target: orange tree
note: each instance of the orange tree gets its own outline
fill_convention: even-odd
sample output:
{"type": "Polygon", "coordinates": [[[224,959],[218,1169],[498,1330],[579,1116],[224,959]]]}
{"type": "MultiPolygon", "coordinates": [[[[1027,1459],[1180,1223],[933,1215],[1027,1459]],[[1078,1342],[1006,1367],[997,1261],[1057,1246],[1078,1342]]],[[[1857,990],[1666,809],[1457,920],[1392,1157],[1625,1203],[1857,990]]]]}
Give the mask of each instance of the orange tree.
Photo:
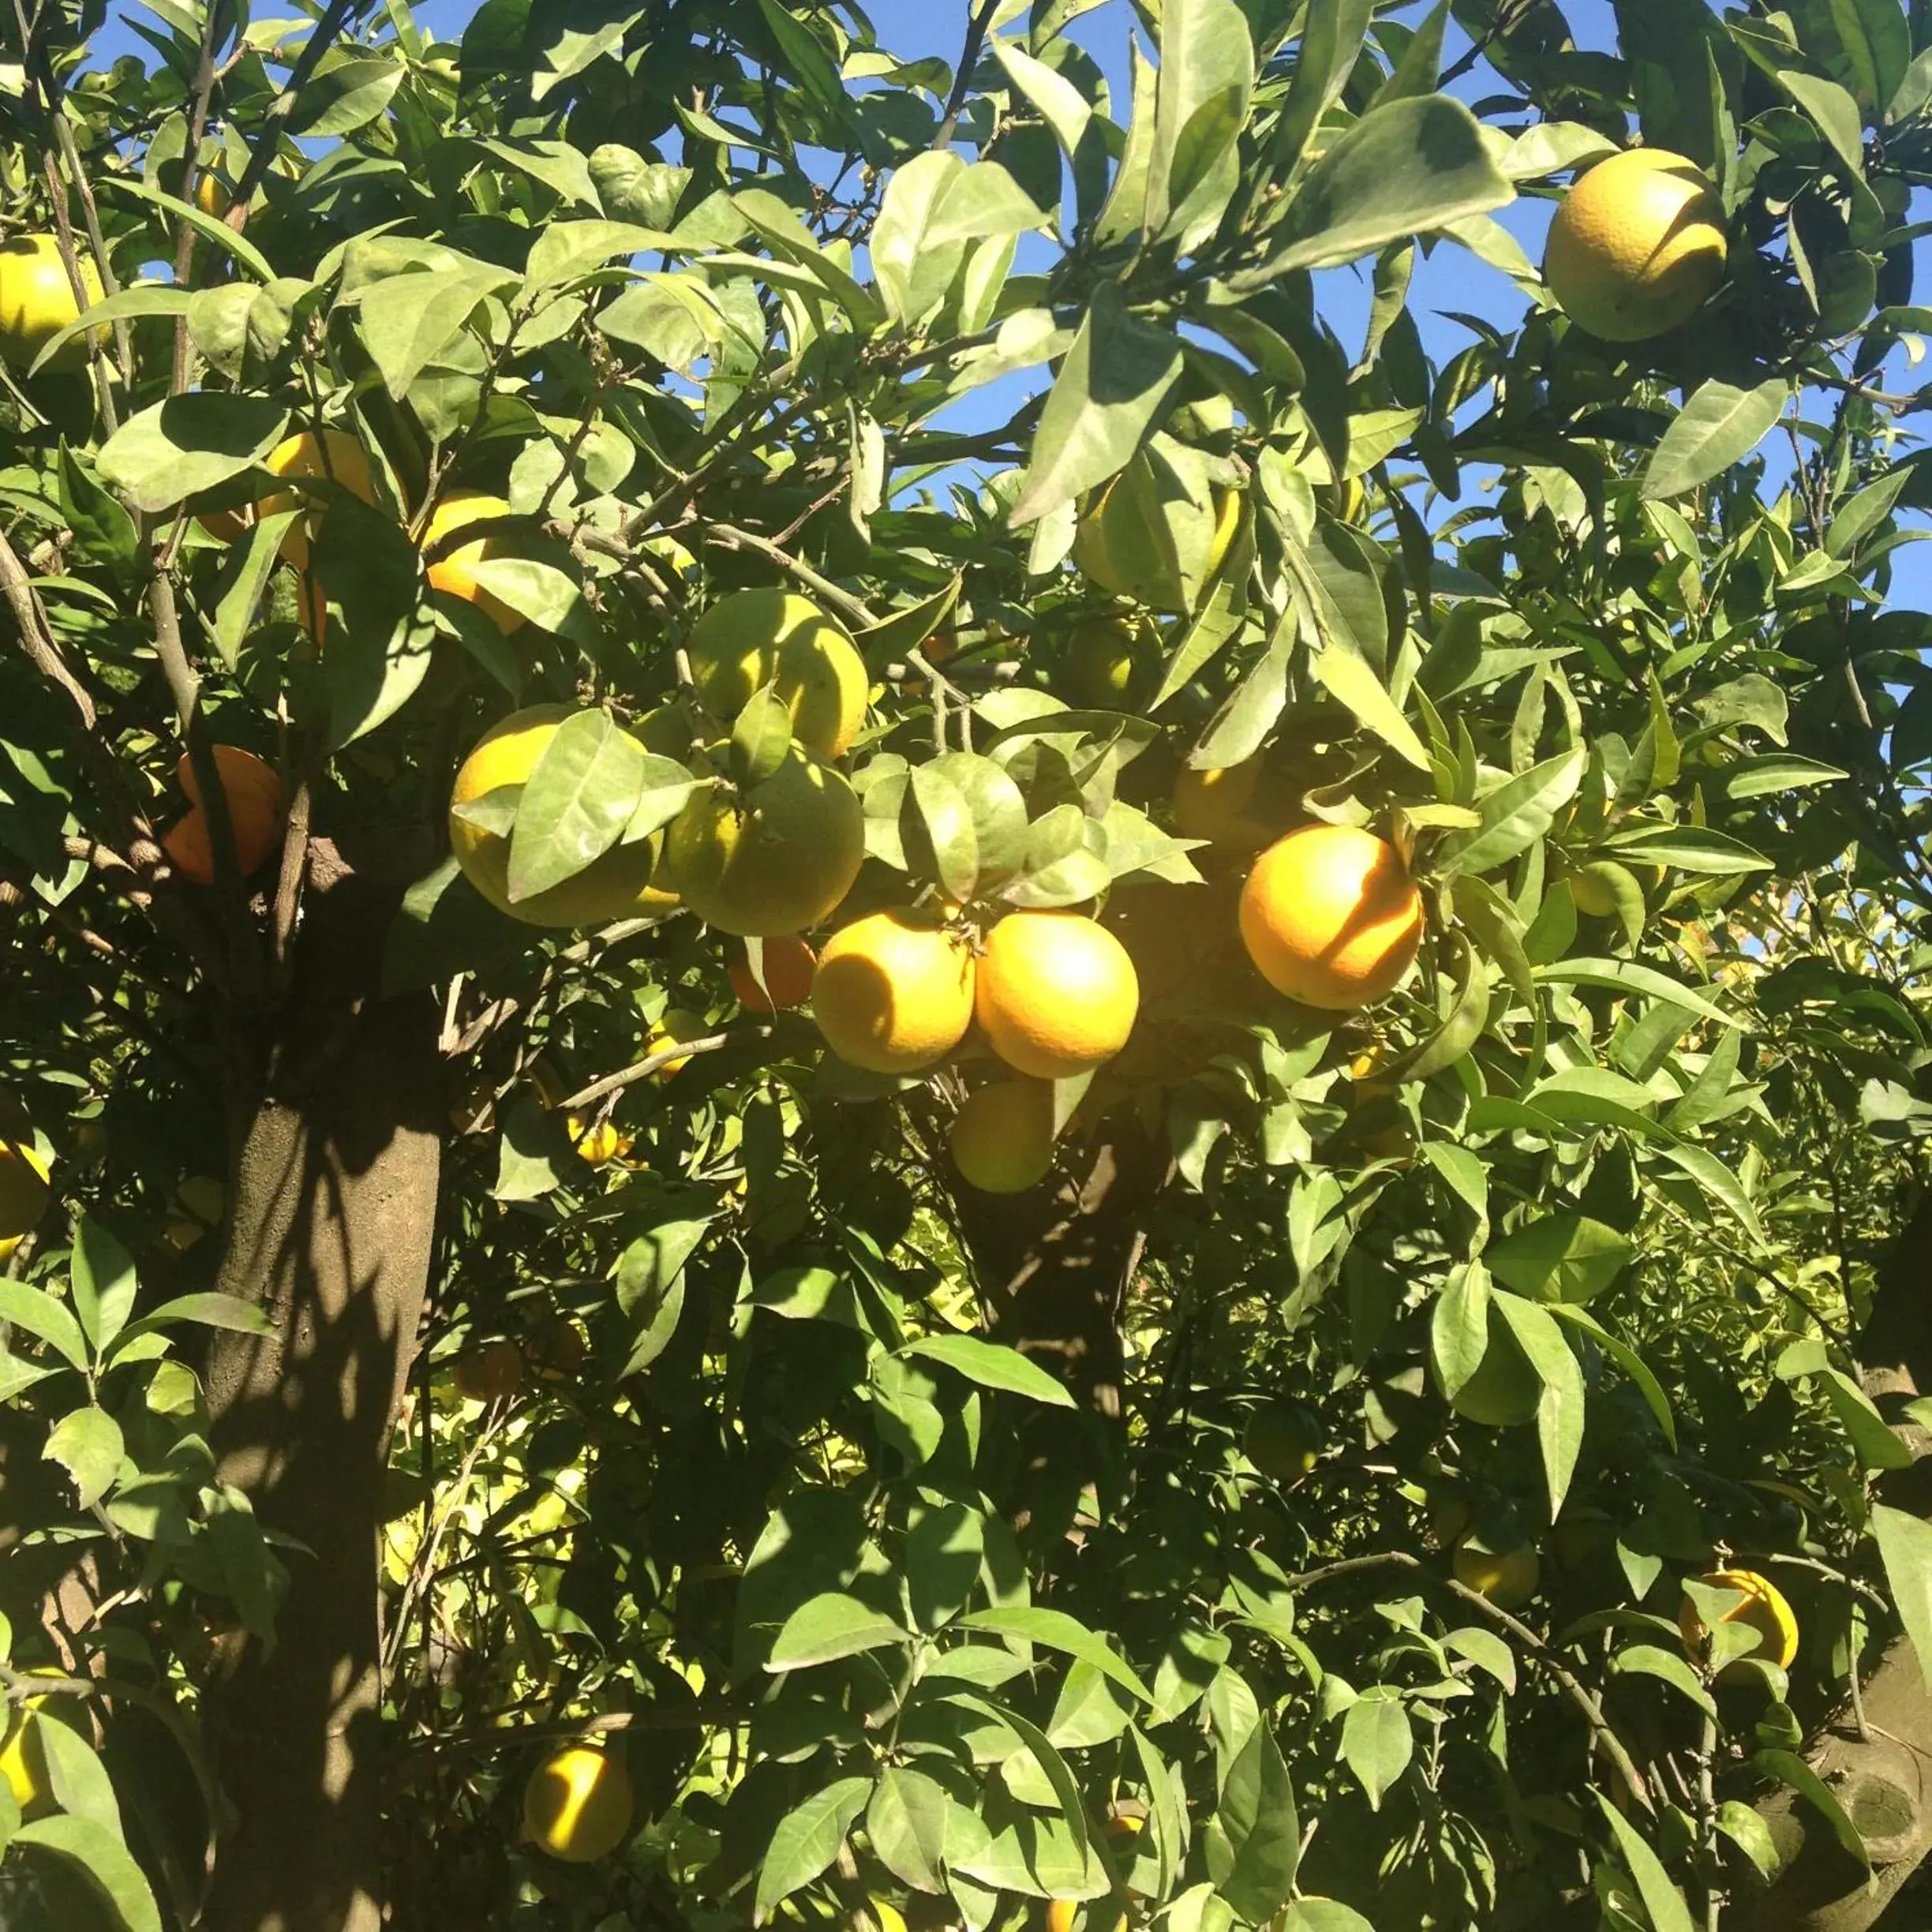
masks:
{"type": "Polygon", "coordinates": [[[896,58],[856,6],[492,0],[446,45],[393,0],[261,22],[223,0],[136,9],[148,58],[85,68],[99,6],[34,0],[7,24],[0,292],[0,904],[9,947],[0,1171],[3,1907],[9,1923],[252,1931],[828,1921],[1018,1927],[1865,1926],[1908,1884],[1926,1844],[1932,1538],[1917,1461],[1931,1339],[1920,1275],[1926,619],[1886,604],[1902,516],[1932,497],[1910,444],[1911,190],[1931,155],[1932,21],[1893,0],[1833,0],[1725,20],[1688,0],[1620,0],[1623,54],[1578,52],[1552,1],[1149,0],[1122,95],[1067,32],[1079,1],[973,6],[957,65],[896,58]],[[1461,247],[1515,278],[1523,314],[1438,361],[1409,301],[1423,259],[1461,247]],[[1373,274],[1366,339],[1344,343],[1317,305],[1317,269],[1373,274]],[[1569,193],[1543,282],[1496,210],[1569,193]]]}

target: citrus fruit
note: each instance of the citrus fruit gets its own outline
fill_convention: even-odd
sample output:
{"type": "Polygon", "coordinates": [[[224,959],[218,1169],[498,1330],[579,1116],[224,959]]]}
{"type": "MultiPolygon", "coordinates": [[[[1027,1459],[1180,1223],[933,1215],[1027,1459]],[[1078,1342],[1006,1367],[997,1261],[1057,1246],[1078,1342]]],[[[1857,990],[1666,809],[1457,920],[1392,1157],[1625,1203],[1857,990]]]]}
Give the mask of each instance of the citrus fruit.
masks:
{"type": "Polygon", "coordinates": [[[760,968],[764,983],[753,972],[748,957],[740,952],[729,964],[728,978],[736,998],[747,1009],[767,1014],[799,1006],[810,998],[817,960],[811,947],[795,934],[772,937],[763,942],[760,968]]]}
{"type": "Polygon", "coordinates": [[[1129,954],[1113,934],[1084,915],[1062,911],[1020,911],[1002,919],[987,939],[975,987],[975,1014],[995,1052],[1016,1070],[1043,1080],[1071,1077],[1100,1065],[1121,1049],[1132,1031],[1140,1005],[1137,976],[1129,954]]]}
{"type": "Polygon", "coordinates": [[[1544,267],[1544,280],[1565,313],[1578,325],[1607,342],[1634,342],[1661,335],[1689,320],[1717,287],[1724,272],[1727,249],[1722,204],[1709,181],[1692,161],[1668,151],[1638,148],[1614,155],[1588,170],[1569,190],[1551,224],[1544,267]]]}
{"type": "MultiPolygon", "coordinates": [[[[367,504],[376,500],[368,455],[353,435],[326,428],[320,432],[304,429],[281,440],[259,465],[278,477],[299,482],[327,479],[367,504]]],[[[322,494],[298,489],[274,492],[250,507],[205,513],[199,520],[212,534],[231,541],[261,518],[313,506],[290,524],[280,544],[279,553],[299,571],[306,571],[313,541],[328,507],[322,494]]]]}
{"type": "Polygon", "coordinates": [[[219,220],[225,216],[232,202],[232,196],[227,186],[215,172],[204,167],[197,173],[195,187],[195,204],[202,212],[219,220]]]}
{"type": "Polygon", "coordinates": [[[1262,854],[1250,872],[1238,914],[1242,938],[1256,966],[1277,990],[1308,1005],[1332,1010],[1357,1009],[1383,998],[1405,977],[1419,945],[1424,925],[1421,900],[1396,848],[1363,829],[1316,824],[1290,833],[1262,854]]]}
{"type": "MultiPolygon", "coordinates": [[[[17,236],[0,244],[0,358],[16,369],[28,369],[51,338],[77,321],[81,312],[55,238],[50,234],[17,236]]],[[[92,261],[84,254],[80,258],[80,277],[91,306],[103,300],[103,287],[92,261]]],[[[85,337],[76,337],[57,354],[50,367],[73,369],[85,360],[85,337]]]]}
{"type": "MultiPolygon", "coordinates": [[[[256,755],[238,747],[223,744],[211,748],[227,809],[238,872],[244,878],[256,872],[279,847],[283,826],[280,780],[274,768],[256,755]]],[[[177,764],[177,779],[192,808],[163,837],[162,844],[176,871],[199,885],[212,884],[215,874],[212,827],[206,814],[198,777],[190,755],[185,753],[177,764]]]]}
{"type": "Polygon", "coordinates": [[[685,903],[713,927],[741,937],[789,936],[822,921],[843,900],[857,878],[864,856],[864,814],[857,796],[844,777],[793,746],[773,774],[737,797],[718,788],[695,793],[668,829],[667,847],[670,870],[685,903]]]}
{"type": "Polygon", "coordinates": [[[1201,769],[1184,768],[1177,777],[1171,795],[1176,829],[1185,837],[1207,840],[1212,844],[1255,851],[1269,842],[1270,830],[1247,814],[1256,796],[1263,766],[1259,754],[1235,766],[1201,769]]]}
{"type": "Polygon", "coordinates": [[[1057,695],[1078,709],[1116,710],[1136,705],[1145,694],[1155,666],[1155,658],[1139,626],[1119,617],[1088,617],[1074,627],[1054,680],[1057,695]]]}
{"type": "Polygon", "coordinates": [[[564,1863],[586,1863],[605,1857],[621,1844],[631,1830],[634,1807],[629,1777],[621,1757],[587,1745],[575,1745],[554,1754],[532,1775],[524,1793],[523,1825],[525,1839],[564,1863]]]}
{"type": "MultiPolygon", "coordinates": [[[[46,1720],[37,1715],[47,1700],[44,1696],[27,1698],[14,1713],[3,1746],[0,1746],[0,1774],[18,1805],[24,1821],[37,1818],[53,1809],[54,1802],[41,1732],[46,1720]]],[[[38,1667],[25,1673],[31,1676],[65,1676],[64,1672],[48,1667],[38,1667]]]]}
{"type": "MultiPolygon", "coordinates": [[[[907,1932],[906,1921],[897,1908],[888,1901],[876,1898],[868,1900],[867,1908],[875,1932],[907,1932]]],[[[856,1922],[860,1932],[864,1932],[863,1921],[856,1922]]]]}
{"type": "MultiPolygon", "coordinates": [[[[526,621],[524,616],[483,586],[476,566],[504,554],[500,537],[487,535],[443,551],[426,567],[430,586],[471,603],[507,634],[520,628],[526,621]]],[[[458,491],[441,498],[419,534],[418,546],[426,554],[446,537],[472,525],[511,515],[510,504],[501,497],[481,492],[458,491]]]]}
{"type": "Polygon", "coordinates": [[[1077,523],[1071,556],[1076,567],[1094,585],[1159,610],[1179,612],[1189,608],[1193,596],[1220,569],[1239,531],[1243,500],[1237,492],[1221,487],[1197,498],[1189,496],[1164,464],[1159,470],[1145,453],[1137,456],[1092,499],[1077,523]]]}
{"type": "Polygon", "coordinates": [[[1529,1601],[1537,1593],[1540,1580],[1540,1559],[1534,1546],[1525,1545],[1500,1552],[1490,1551],[1474,1539],[1466,1539],[1456,1547],[1451,1565],[1457,1581],[1505,1611],[1516,1609],[1529,1601]]]}
{"type": "Polygon", "coordinates": [[[537,1333],[531,1350],[531,1363],[541,1376],[552,1379],[567,1378],[582,1365],[590,1350],[583,1334],[574,1323],[560,1316],[544,1324],[537,1333]]]}
{"type": "MultiPolygon", "coordinates": [[[[654,1054],[665,1046],[704,1037],[708,1029],[703,1018],[682,1009],[668,1009],[650,1028],[646,1040],[647,1053],[654,1054]]],[[[655,1077],[668,1080],[690,1064],[691,1054],[672,1058],[660,1067],[655,1077]]]]}
{"type": "Polygon", "coordinates": [[[579,1159],[592,1166],[601,1166],[628,1155],[633,1144],[631,1137],[623,1133],[612,1119],[593,1120],[573,1113],[566,1118],[573,1147],[579,1159]]]}
{"type": "Polygon", "coordinates": [[[1486,1427],[1503,1428],[1518,1426],[1533,1419],[1541,1402],[1543,1382],[1504,1320],[1492,1309],[1485,1356],[1475,1374],[1451,1398],[1451,1406],[1464,1418],[1486,1427]]]}
{"type": "Polygon", "coordinates": [[[826,945],[811,987],[814,1018],[833,1052],[851,1065],[881,1073],[907,1074],[927,1068],[954,1050],[968,1028],[975,1010],[975,962],[969,946],[938,921],[919,913],[895,910],[874,913],[841,929],[826,945]]]}
{"type": "MultiPolygon", "coordinates": [[[[1742,1600],[1721,1618],[1724,1622],[1741,1623],[1759,1632],[1759,1644],[1753,1655],[1788,1669],[1797,1655],[1799,1633],[1795,1613],[1782,1593],[1764,1576],[1747,1569],[1724,1569],[1706,1574],[1698,1580],[1709,1588],[1742,1592],[1742,1600]]],[[[1678,1621],[1686,1646],[1694,1653],[1701,1653],[1709,1634],[1697,1608],[1687,1593],[1680,1604],[1678,1621]]]]}
{"type": "Polygon", "coordinates": [[[504,1338],[488,1342],[458,1358],[453,1379],[459,1392],[470,1399],[486,1402],[506,1400],[515,1394],[522,1380],[523,1361],[517,1344],[504,1338]]]}
{"type": "Polygon", "coordinates": [[[1291,1482],[1313,1470],[1319,1460],[1322,1442],[1319,1424],[1312,1413],[1300,1403],[1275,1402],[1257,1409],[1250,1416],[1244,1432],[1243,1448],[1250,1462],[1264,1476],[1278,1483],[1291,1482]]]}
{"type": "Polygon", "coordinates": [[[729,723],[757,691],[770,684],[790,713],[796,740],[818,757],[831,761],[845,755],[863,721],[870,683],[863,661],[844,628],[808,599],[781,589],[736,591],[713,605],[692,629],[686,647],[700,702],[721,722],[729,723]]]}
{"type": "Polygon", "coordinates": [[[1605,879],[1589,869],[1571,874],[1566,882],[1576,910],[1585,916],[1606,919],[1617,915],[1618,901],[1614,890],[1605,879]]]}
{"type": "Polygon", "coordinates": [[[1079,1902],[1072,1899],[1056,1898],[1048,1901],[1044,1916],[1046,1932],[1073,1932],[1079,1911],[1079,1902]]]}
{"type": "Polygon", "coordinates": [[[529,707],[506,718],[477,743],[457,773],[448,826],[453,853],[466,878],[498,910],[530,925],[560,928],[603,924],[621,919],[660,916],[677,907],[678,897],[660,875],[662,836],[612,847],[582,872],[531,897],[512,902],[507,889],[511,837],[467,822],[455,810],[500,788],[526,784],[557,728],[572,713],[571,706],[551,705],[529,707]]]}
{"type": "Polygon", "coordinates": [[[980,1088],[970,1095],[953,1119],[949,1136],[950,1151],[960,1174],[970,1185],[990,1194],[1013,1194],[1027,1192],[1043,1180],[1052,1166],[1054,1144],[1054,1098],[1051,1086],[1038,1080],[1013,1080],[980,1088]]]}
{"type": "Polygon", "coordinates": [[[50,1202],[51,1191],[48,1185],[49,1168],[32,1143],[0,1140],[0,1264],[11,1256],[20,1240],[36,1226],[50,1202]]]}

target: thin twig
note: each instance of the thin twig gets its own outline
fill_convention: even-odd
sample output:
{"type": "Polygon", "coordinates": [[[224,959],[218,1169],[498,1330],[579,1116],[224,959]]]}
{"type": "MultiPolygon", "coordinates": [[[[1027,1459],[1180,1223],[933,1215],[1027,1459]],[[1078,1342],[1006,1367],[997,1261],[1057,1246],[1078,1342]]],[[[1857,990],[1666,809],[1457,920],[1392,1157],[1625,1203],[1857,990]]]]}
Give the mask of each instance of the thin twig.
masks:
{"type": "Polygon", "coordinates": [[[560,1103],[560,1111],[577,1111],[646,1078],[671,1063],[699,1054],[719,1050],[731,1043],[731,1035],[723,1033],[683,1042],[669,1042],[631,1067],[597,1080],[560,1103]]]}
{"type": "Polygon", "coordinates": [[[984,0],[970,17],[960,57],[943,116],[930,145],[935,152],[951,147],[973,73],[976,68],[993,17],[997,11],[1001,0],[984,0]]]}
{"type": "Polygon", "coordinates": [[[783,549],[772,540],[728,524],[712,524],[705,527],[702,541],[706,545],[749,551],[764,557],[808,587],[849,620],[861,627],[870,627],[876,620],[863,601],[844,590],[783,549]]]}
{"type": "Polygon", "coordinates": [[[321,59],[355,11],[358,0],[333,0],[298,56],[286,83],[268,109],[225,218],[227,224],[238,234],[244,229],[253,197],[260,186],[275,159],[282,128],[294,111],[302,90],[321,59]]]}

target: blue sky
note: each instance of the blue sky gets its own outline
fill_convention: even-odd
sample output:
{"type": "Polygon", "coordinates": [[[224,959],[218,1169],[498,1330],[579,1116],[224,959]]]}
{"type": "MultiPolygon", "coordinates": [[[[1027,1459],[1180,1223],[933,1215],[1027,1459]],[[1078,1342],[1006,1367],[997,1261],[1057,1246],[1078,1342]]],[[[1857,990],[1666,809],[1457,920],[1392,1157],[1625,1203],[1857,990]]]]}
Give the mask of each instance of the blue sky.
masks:
{"type": "MultiPolygon", "coordinates": [[[[1457,245],[1438,244],[1419,265],[1410,298],[1427,350],[1439,365],[1473,339],[1461,324],[1447,319],[1452,311],[1480,317],[1509,328],[1522,316],[1526,298],[1509,278],[1457,245]]],[[[969,0],[865,0],[882,46],[906,59],[936,54],[950,63],[958,58],[969,0]]],[[[1127,49],[1136,23],[1128,0],[1108,0],[1073,23],[1069,32],[1095,57],[1114,88],[1117,114],[1126,95],[1127,49]]],[[[1350,348],[1360,345],[1370,300],[1365,266],[1327,271],[1318,276],[1318,300],[1324,316],[1350,348]]],[[[1025,395],[1031,375],[975,393],[946,425],[965,430],[1001,421],[1025,395]]],[[[1496,216],[1533,260],[1539,260],[1553,203],[1525,196],[1496,216]]],[[[1616,43],[1612,0],[1566,0],[1565,12],[1580,46],[1612,50],[1616,43]]],[[[1895,552],[1893,602],[1932,601],[1932,560],[1916,543],[1895,552]]],[[[439,37],[455,38],[475,10],[477,0],[419,0],[414,9],[420,26],[439,37]]],[[[102,56],[141,48],[116,18],[97,45],[102,56]]],[[[1920,243],[1920,300],[1932,297],[1932,244],[1920,243]]],[[[1479,67],[1456,91],[1471,99],[1493,88],[1488,70],[1479,67]]],[[[1915,387],[1929,372],[1907,375],[1900,354],[1892,372],[1893,388],[1915,387]]],[[[1469,43],[1452,25],[1444,56],[1452,61],[1469,43]]],[[[133,0],[116,0],[116,17],[144,12],[133,0]]],[[[1044,254],[1052,245],[1043,237],[1035,245],[1044,254]]]]}

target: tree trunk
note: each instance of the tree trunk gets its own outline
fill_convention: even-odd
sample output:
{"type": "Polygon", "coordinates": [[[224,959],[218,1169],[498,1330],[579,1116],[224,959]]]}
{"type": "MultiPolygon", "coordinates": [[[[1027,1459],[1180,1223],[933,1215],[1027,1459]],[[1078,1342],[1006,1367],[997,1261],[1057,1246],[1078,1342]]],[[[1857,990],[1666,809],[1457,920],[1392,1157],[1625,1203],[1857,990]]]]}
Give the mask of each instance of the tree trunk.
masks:
{"type": "Polygon", "coordinates": [[[1118,1488],[1123,1424],[1124,1352],[1118,1318],[1144,1247],[1147,1211],[1171,1170],[1171,1160],[1131,1121],[1113,1121],[1107,1137],[1083,1154],[1076,1181],[1065,1179],[1019,1196],[990,1196],[960,1183],[953,1188],[957,1213],[991,1334],[1052,1369],[1073,1393],[1080,1415],[1039,1407],[1024,1420],[1013,1449],[1019,1465],[1009,1496],[1017,1528],[1048,1541],[1076,1531],[1083,1492],[1091,1487],[1108,1497],[1118,1488]]]}
{"type": "MultiPolygon", "coordinates": [[[[1855,1711],[1841,1709],[1808,1745],[1804,1755],[1865,1837],[1875,1879],[1868,1890],[1864,1870],[1839,1847],[1825,1820],[1791,1791],[1780,1788],[1758,1805],[1785,1863],[1772,1888],[1738,1901],[1755,1932],[1865,1932],[1876,1926],[1932,1848],[1932,1702],[1910,1641],[1894,1636],[1862,1683],[1863,1730],[1855,1711]]],[[[1888,1257],[1859,1347],[1865,1388],[1920,1458],[1880,1480],[1880,1499],[1892,1507],[1932,1517],[1932,1463],[1926,1436],[1897,1413],[1922,1391],[1932,1391],[1932,1283],[1925,1260],[1932,1237],[1932,1197],[1922,1200],[1888,1257]]]]}
{"type": "Polygon", "coordinates": [[[271,1337],[223,1336],[210,1363],[209,1398],[222,1479],[246,1490],[264,1526],[299,1544],[279,1552],[290,1578],[271,1648],[248,1639],[237,1645],[204,1699],[211,1748],[237,1820],[219,1844],[204,1926],[211,1932],[377,1932],[382,1916],[377,1543],[384,1464],[426,1286],[436,1198],[442,1109],[433,1009],[425,998],[382,1002],[376,990],[382,940],[395,897],[359,879],[317,847],[291,995],[268,1039],[242,1043],[233,1114],[239,1141],[222,1286],[263,1305],[275,1324],[271,1337]]]}

